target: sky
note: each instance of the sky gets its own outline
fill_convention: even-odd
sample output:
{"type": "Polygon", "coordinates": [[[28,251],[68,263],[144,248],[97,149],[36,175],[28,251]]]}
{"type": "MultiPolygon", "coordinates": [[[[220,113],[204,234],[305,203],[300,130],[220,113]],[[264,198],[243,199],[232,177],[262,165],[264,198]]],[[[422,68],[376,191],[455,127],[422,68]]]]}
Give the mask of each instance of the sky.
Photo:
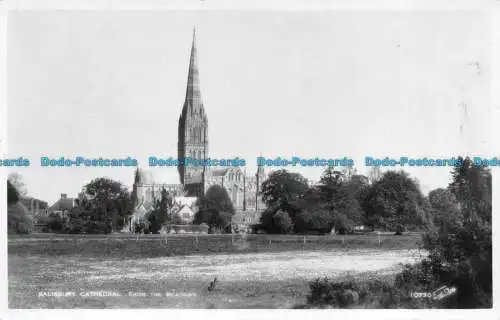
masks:
{"type": "MultiPolygon", "coordinates": [[[[193,26],[196,31],[201,90],[209,125],[209,152],[212,158],[245,158],[247,174],[255,174],[257,157],[353,158],[359,173],[365,173],[364,156],[450,158],[459,154],[491,157],[490,26],[489,15],[476,11],[125,11],[10,11],[8,18],[8,60],[7,158],[24,157],[31,159],[31,167],[15,169],[23,176],[29,195],[53,203],[62,192],[74,197],[93,178],[106,176],[132,186],[134,168],[40,168],[39,157],[137,158],[141,167],[151,172],[158,183],[179,183],[177,168],[147,168],[147,157],[154,156],[165,158],[177,156],[177,126],[185,95],[193,26]]],[[[406,170],[419,181],[424,192],[448,185],[451,169],[434,167],[406,170]]],[[[312,180],[318,180],[323,168],[299,168],[292,169],[312,180]]]]}

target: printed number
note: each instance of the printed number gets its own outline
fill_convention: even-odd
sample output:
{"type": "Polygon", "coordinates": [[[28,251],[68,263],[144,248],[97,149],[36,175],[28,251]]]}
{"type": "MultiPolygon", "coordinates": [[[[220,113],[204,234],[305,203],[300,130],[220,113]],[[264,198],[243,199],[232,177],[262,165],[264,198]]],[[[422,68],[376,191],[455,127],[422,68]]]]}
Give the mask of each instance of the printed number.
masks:
{"type": "Polygon", "coordinates": [[[432,296],[433,295],[429,292],[412,292],[411,295],[411,297],[416,298],[431,298],[432,296]]]}

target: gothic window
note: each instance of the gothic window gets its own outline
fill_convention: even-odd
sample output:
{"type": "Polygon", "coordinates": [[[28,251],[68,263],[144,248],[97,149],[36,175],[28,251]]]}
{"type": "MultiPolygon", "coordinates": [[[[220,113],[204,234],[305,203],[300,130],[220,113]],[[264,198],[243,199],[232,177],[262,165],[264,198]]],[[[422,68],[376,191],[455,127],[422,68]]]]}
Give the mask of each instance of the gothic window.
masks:
{"type": "Polygon", "coordinates": [[[236,186],[234,186],[232,191],[233,195],[233,197],[232,201],[234,204],[238,204],[238,191],[236,186]]]}

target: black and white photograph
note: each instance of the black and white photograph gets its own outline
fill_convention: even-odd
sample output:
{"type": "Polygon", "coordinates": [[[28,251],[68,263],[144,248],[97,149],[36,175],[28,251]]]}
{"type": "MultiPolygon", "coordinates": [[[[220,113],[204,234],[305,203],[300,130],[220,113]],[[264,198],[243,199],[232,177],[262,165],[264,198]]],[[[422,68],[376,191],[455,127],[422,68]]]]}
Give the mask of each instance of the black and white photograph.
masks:
{"type": "Polygon", "coordinates": [[[203,10],[204,0],[193,9],[77,9],[9,10],[6,15],[6,86],[5,139],[1,139],[0,167],[5,177],[7,309],[288,309],[303,312],[309,309],[493,309],[492,174],[500,164],[500,154],[493,153],[492,14],[487,10],[286,10],[286,6],[269,10],[203,10]]]}

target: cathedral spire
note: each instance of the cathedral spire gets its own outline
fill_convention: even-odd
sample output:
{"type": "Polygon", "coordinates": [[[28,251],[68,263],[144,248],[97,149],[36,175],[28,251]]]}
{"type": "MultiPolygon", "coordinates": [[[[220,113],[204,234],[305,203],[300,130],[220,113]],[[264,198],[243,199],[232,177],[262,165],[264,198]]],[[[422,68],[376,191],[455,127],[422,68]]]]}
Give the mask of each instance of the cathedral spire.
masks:
{"type": "MultiPolygon", "coordinates": [[[[182,111],[179,120],[178,159],[190,158],[195,159],[208,159],[208,120],[204,108],[201,96],[199,81],[198,65],[197,60],[196,33],[193,29],[193,34],[187,82],[186,95],[182,111]]],[[[187,194],[198,195],[202,193],[204,188],[205,174],[206,166],[197,167],[180,165],[178,167],[181,182],[189,193],[187,194]]]]}
{"type": "Polygon", "coordinates": [[[186,103],[191,107],[193,111],[203,109],[199,82],[199,78],[197,58],[196,35],[196,29],[193,28],[193,35],[191,51],[189,67],[187,87],[186,94],[186,103]]]}

